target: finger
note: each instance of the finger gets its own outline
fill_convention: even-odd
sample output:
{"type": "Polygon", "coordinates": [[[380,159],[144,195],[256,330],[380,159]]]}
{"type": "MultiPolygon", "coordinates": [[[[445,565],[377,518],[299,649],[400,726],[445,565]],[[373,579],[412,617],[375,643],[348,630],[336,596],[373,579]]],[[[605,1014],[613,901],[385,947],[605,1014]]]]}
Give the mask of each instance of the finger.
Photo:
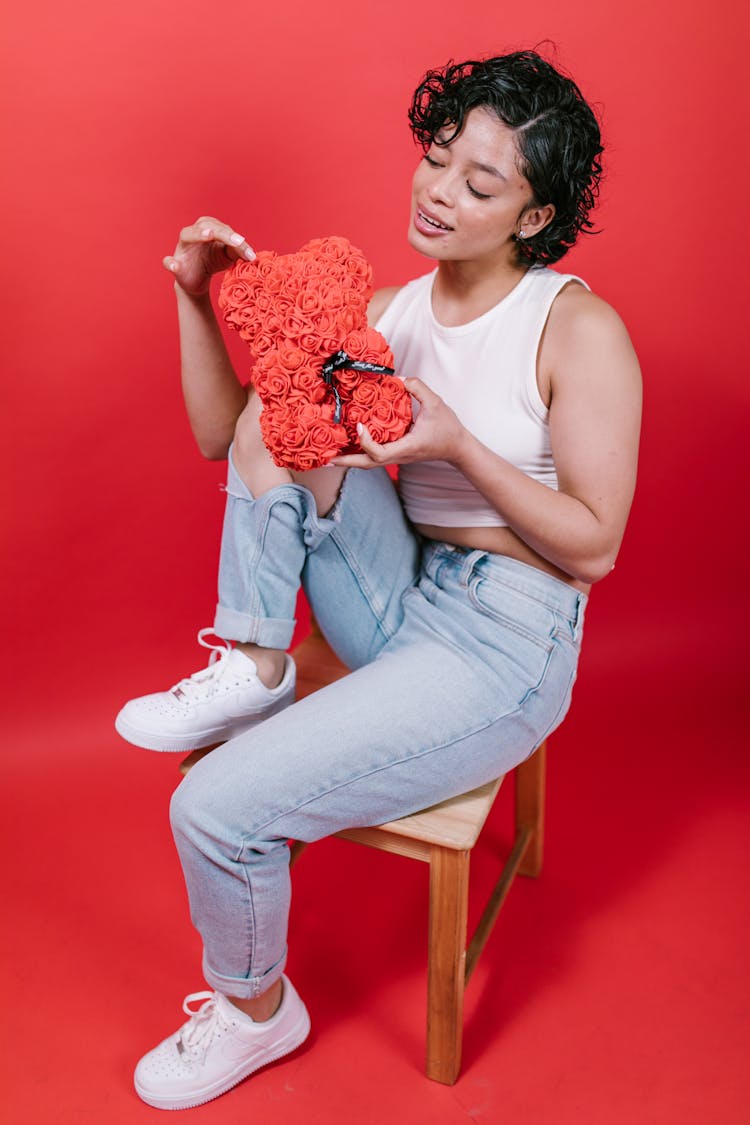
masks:
{"type": "Polygon", "coordinates": [[[173,273],[177,272],[178,268],[178,264],[174,257],[170,256],[165,256],[162,261],[163,266],[169,271],[173,273]]]}
{"type": "Polygon", "coordinates": [[[391,442],[381,444],[376,442],[371,436],[367,428],[358,426],[358,436],[362,449],[375,464],[381,465],[399,462],[403,458],[414,453],[414,442],[410,434],[391,442]]]}
{"type": "Polygon", "coordinates": [[[243,235],[235,231],[226,224],[212,218],[204,218],[194,225],[198,228],[199,238],[203,241],[219,241],[230,251],[249,260],[253,260],[256,254],[243,235]]]}
{"type": "Polygon", "coordinates": [[[344,456],[336,457],[331,460],[328,465],[345,468],[354,468],[369,469],[381,466],[378,463],[372,460],[365,454],[350,454],[344,456]]]}
{"type": "Polygon", "coordinates": [[[417,377],[409,377],[404,380],[404,388],[415,398],[421,403],[426,406],[440,401],[439,396],[417,377]]]}
{"type": "Polygon", "coordinates": [[[374,460],[381,454],[383,447],[384,446],[374,440],[366,426],[361,423],[357,423],[357,433],[360,445],[363,451],[374,460]]]}

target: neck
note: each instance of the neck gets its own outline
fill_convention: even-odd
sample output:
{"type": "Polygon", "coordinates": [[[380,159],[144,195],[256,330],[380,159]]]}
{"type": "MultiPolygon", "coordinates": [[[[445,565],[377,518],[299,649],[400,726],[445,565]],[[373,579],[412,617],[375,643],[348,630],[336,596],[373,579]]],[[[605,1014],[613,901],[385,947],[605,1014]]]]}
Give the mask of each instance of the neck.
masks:
{"type": "Polygon", "coordinates": [[[487,263],[473,261],[442,261],[438,263],[438,271],[433,292],[433,303],[436,316],[444,324],[459,324],[481,315],[497,304],[513,290],[527,271],[527,267],[515,261],[494,262],[490,267],[487,263]]]}

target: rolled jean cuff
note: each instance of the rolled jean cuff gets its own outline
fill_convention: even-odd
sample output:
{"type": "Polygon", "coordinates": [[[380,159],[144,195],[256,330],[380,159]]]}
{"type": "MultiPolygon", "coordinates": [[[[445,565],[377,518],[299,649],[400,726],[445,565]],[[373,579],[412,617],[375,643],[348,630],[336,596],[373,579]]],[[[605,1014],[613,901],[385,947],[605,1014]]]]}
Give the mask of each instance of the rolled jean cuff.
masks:
{"type": "Polygon", "coordinates": [[[286,948],[281,959],[261,976],[238,978],[227,976],[217,972],[209,965],[204,951],[202,966],[204,978],[211,988],[225,995],[242,999],[253,999],[263,994],[282,976],[287,960],[287,953],[286,948]]]}
{"type": "Polygon", "coordinates": [[[216,609],[213,628],[216,635],[224,639],[246,643],[254,643],[265,648],[287,650],[291,642],[296,624],[296,620],[255,617],[219,604],[216,609]]]}

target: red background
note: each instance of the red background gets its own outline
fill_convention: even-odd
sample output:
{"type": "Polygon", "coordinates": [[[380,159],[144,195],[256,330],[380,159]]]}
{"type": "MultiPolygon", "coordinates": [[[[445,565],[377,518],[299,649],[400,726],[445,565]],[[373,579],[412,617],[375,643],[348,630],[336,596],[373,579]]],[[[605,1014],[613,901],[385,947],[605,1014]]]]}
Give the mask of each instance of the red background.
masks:
{"type": "MultiPolygon", "coordinates": [[[[312,236],[344,233],[371,257],[379,284],[400,283],[431,267],[406,246],[408,191],[415,156],[404,116],[412,89],[428,65],[555,41],[559,60],[601,111],[608,154],[597,236],[587,239],[560,266],[580,274],[622,313],[643,363],[646,397],[639,492],[617,570],[593,595],[577,703],[559,738],[551,783],[549,880],[519,892],[520,910],[501,958],[534,949],[535,912],[546,902],[548,938],[570,921],[555,895],[576,870],[582,918],[605,917],[598,941],[575,950],[594,976],[572,977],[564,1004],[589,1044],[591,1007],[611,983],[610,942],[633,942],[632,956],[614,975],[622,990],[593,1020],[602,1040],[575,1089],[564,1089],[558,1045],[543,1065],[556,1100],[528,1121],[687,1121],[682,1103],[724,1108],[707,1119],[738,1122],[740,896],[738,855],[746,716],[747,382],[744,238],[748,162],[743,81],[747,36],[739,6],[635,1],[620,10],[544,0],[514,13],[483,0],[466,9],[448,0],[413,6],[386,0],[370,11],[341,2],[206,6],[191,0],[139,0],[122,9],[82,0],[73,7],[28,0],[9,16],[1,50],[6,162],[2,228],[4,349],[3,469],[4,719],[10,902],[17,906],[9,969],[27,984],[24,1033],[32,1041],[44,1012],[63,1025],[70,1010],[89,1051],[95,1043],[100,1077],[81,1084],[67,1054],[48,1059],[39,1106],[55,1106],[55,1120],[79,1120],[69,1106],[118,1104],[99,1119],[130,1121],[129,1063],[173,1022],[177,994],[201,984],[164,814],[175,763],[126,750],[111,730],[112,716],[126,697],[163,686],[199,665],[193,633],[212,620],[223,467],[200,460],[181,409],[173,294],[160,258],[173,248],[178,227],[204,212],[223,216],[260,248],[293,249],[312,236]],[[133,1015],[117,1048],[117,1067],[95,1006],[76,1008],[80,988],[104,1007],[148,1008],[152,976],[159,1004],[151,1023],[133,1015]],[[638,1055],[646,1075],[632,1084],[633,1047],[655,993],[673,1023],[638,1055]],[[164,914],[139,937],[131,928],[141,900],[159,893],[164,914]],[[153,943],[172,949],[157,979],[153,943]],[[703,1032],[717,1049],[706,1070],[703,1032]],[[172,951],[188,950],[178,977],[172,951]],[[616,1016],[630,1002],[629,1033],[616,1016]]],[[[419,1081],[419,1019],[414,1042],[381,1045],[383,1067],[407,1053],[413,1097],[439,1097],[419,1081]]],[[[359,1107],[375,1106],[376,1079],[362,1066],[359,1107]]],[[[504,1072],[513,1054],[513,1021],[509,1019],[496,1058],[504,1072]]],[[[493,1034],[490,1026],[472,1056],[476,1082],[493,1034]]],[[[534,1025],[546,1043],[558,1022],[553,1008],[534,1025]]],[[[371,1011],[355,1012],[364,1036],[373,1036],[371,1011]]],[[[513,1103],[523,1107],[530,1087],[519,1078],[513,1103]]],[[[31,1088],[25,1079],[14,1085],[21,1108],[31,1088]]],[[[311,939],[328,946],[322,917],[311,939]]],[[[37,1065],[23,1054],[15,1077],[37,1065]]],[[[431,1119],[464,1120],[435,1107],[431,1119]]],[[[301,918],[298,941],[311,940],[301,918]]]]}

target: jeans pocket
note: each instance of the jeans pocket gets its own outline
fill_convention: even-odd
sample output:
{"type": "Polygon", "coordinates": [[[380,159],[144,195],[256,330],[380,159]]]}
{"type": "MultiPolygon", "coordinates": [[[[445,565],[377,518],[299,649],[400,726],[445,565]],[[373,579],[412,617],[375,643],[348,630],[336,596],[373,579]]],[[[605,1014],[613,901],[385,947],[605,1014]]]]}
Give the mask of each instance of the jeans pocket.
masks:
{"type": "Polygon", "coordinates": [[[475,615],[472,631],[475,638],[483,647],[484,660],[494,666],[517,702],[522,703],[529,693],[537,690],[544,680],[557,642],[555,637],[556,623],[555,614],[540,602],[490,579],[475,576],[468,586],[468,597],[475,615]]]}
{"type": "Polygon", "coordinates": [[[497,580],[475,574],[469,585],[468,593],[471,605],[482,614],[508,629],[545,652],[549,652],[558,629],[558,618],[554,611],[541,602],[497,580]]]}

